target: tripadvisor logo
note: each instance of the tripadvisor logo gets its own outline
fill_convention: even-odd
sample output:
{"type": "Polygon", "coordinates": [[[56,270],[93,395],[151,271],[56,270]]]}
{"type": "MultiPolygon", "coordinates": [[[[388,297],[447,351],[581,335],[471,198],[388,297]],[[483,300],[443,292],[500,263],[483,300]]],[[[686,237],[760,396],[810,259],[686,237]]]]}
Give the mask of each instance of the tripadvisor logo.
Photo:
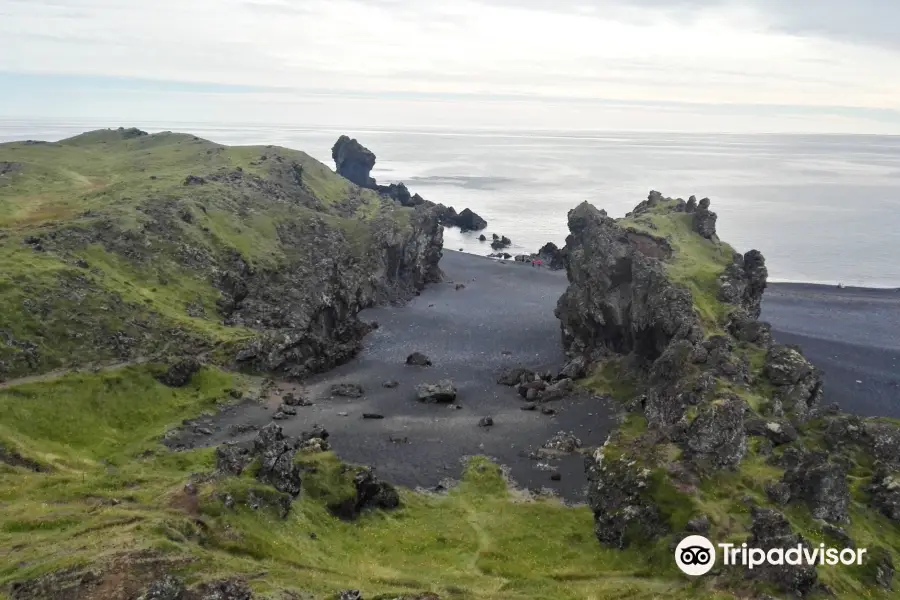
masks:
{"type": "MultiPolygon", "coordinates": [[[[764,565],[823,565],[834,566],[838,564],[849,565],[861,565],[867,549],[837,548],[827,548],[822,543],[816,549],[799,544],[793,547],[768,549],[753,548],[744,543],[739,546],[731,543],[719,543],[717,548],[721,553],[723,566],[740,565],[750,569],[764,565]]],[[[705,537],[696,535],[685,537],[675,549],[675,561],[680,570],[689,576],[700,576],[710,571],[716,563],[717,547],[705,537]]]]}

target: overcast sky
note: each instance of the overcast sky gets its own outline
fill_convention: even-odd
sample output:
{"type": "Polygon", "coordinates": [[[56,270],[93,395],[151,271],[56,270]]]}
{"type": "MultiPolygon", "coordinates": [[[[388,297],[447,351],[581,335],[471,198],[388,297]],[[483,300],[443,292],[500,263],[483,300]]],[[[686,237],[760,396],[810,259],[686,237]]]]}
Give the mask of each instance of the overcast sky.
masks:
{"type": "Polygon", "coordinates": [[[359,127],[488,127],[534,129],[611,129],[761,132],[782,131],[815,132],[900,133],[900,0],[397,0],[0,0],[0,117],[31,117],[250,122],[359,127]]]}

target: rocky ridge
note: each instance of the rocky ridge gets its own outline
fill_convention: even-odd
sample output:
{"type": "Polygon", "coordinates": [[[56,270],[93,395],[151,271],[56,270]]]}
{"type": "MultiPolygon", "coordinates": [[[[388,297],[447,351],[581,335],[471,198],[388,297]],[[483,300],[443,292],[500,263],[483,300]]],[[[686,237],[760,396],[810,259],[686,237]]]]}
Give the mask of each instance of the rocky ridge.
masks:
{"type": "MultiPolygon", "coordinates": [[[[846,543],[859,543],[867,527],[895,527],[873,515],[875,510],[895,521],[897,453],[889,449],[900,437],[899,426],[875,419],[861,420],[821,406],[822,375],[796,348],[772,343],[769,325],[758,321],[767,275],[764,258],[756,249],[740,255],[718,239],[709,200],[673,200],[654,191],[625,218],[615,219],[585,202],[568,213],[570,233],[564,250],[569,286],[557,305],[563,343],[571,358],[589,366],[588,385],[619,397],[628,413],[623,427],[585,460],[589,484],[588,500],[595,517],[595,535],[601,543],[620,548],[678,541],[702,520],[711,540],[725,536],[726,523],[704,513],[697,490],[711,484],[723,500],[754,507],[752,514],[741,519],[749,542],[765,548],[788,547],[825,531],[846,543]],[[742,497],[729,499],[728,484],[715,484],[747,471],[744,480],[753,482],[742,497]],[[785,510],[798,506],[823,527],[815,533],[785,510]],[[856,480],[870,481],[866,499],[855,499],[850,489],[856,480]],[[830,452],[817,451],[823,435],[830,452]]],[[[829,589],[814,567],[784,567],[751,571],[726,580],[727,587],[771,585],[787,593],[803,596],[829,589]]],[[[891,553],[876,547],[879,557],[878,577],[858,574],[859,585],[890,588],[891,553]]]]}
{"type": "Polygon", "coordinates": [[[412,195],[403,182],[386,185],[378,185],[375,179],[371,177],[370,173],[376,162],[375,154],[355,140],[343,134],[335,143],[332,149],[332,154],[336,167],[336,172],[361,187],[372,189],[406,207],[425,206],[434,209],[441,223],[446,226],[455,226],[464,231],[480,231],[487,227],[486,221],[467,207],[458,213],[453,206],[449,207],[426,200],[417,193],[412,195]]]}

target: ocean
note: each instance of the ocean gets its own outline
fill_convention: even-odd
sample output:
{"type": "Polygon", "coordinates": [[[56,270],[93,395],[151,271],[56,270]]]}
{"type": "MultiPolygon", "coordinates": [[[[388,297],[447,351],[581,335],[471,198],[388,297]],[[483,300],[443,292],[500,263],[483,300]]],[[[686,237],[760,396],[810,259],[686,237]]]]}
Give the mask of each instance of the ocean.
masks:
{"type": "MultiPolygon", "coordinates": [[[[709,197],[718,216],[718,235],[740,251],[757,248],[766,256],[771,280],[900,288],[900,136],[691,134],[678,133],[445,131],[345,130],[304,127],[197,123],[126,123],[153,132],[165,130],[184,131],[225,144],[275,144],[303,150],[333,168],[330,148],[341,133],[355,137],[379,157],[372,175],[381,183],[404,181],[413,193],[460,210],[468,206],[488,221],[487,234],[504,234],[514,242],[510,253],[534,252],[548,240],[562,246],[567,235],[566,212],[585,199],[614,216],[622,216],[654,189],[672,197],[709,197]]],[[[61,123],[0,120],[0,142],[23,139],[58,140],[87,130],[119,123],[61,123]]],[[[445,248],[487,255],[491,248],[476,239],[480,233],[465,233],[449,227],[445,232],[445,248]]]]}

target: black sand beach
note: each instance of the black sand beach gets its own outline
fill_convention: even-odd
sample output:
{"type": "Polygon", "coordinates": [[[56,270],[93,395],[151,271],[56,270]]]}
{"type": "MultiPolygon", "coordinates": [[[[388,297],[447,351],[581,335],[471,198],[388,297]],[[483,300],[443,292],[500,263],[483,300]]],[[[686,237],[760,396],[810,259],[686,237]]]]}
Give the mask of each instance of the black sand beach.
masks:
{"type": "Polygon", "coordinates": [[[825,402],[838,402],[843,410],[865,416],[880,416],[900,418],[900,290],[893,289],[839,288],[819,285],[778,283],[769,285],[764,296],[762,319],[772,323],[776,342],[801,345],[806,357],[825,372],[825,402]]]}
{"type": "MultiPolygon", "coordinates": [[[[549,488],[568,500],[581,501],[584,481],[582,457],[575,455],[556,461],[536,461],[526,456],[558,431],[572,431],[587,445],[600,445],[615,422],[615,407],[592,396],[569,398],[549,404],[559,412],[552,416],[520,409],[524,402],[513,389],[496,384],[497,373],[510,365],[556,370],[565,363],[553,310],[567,283],[566,274],[446,250],[441,263],[446,282],[430,286],[404,307],[382,307],[365,311],[362,318],[381,324],[366,340],[364,349],[354,360],[297,388],[281,383],[265,407],[248,405],[232,408],[209,423],[213,436],[183,435],[176,443],[212,445],[227,439],[245,439],[253,433],[235,438],[228,434],[231,425],[250,423],[259,426],[269,423],[285,392],[301,390],[315,405],[298,408],[298,415],[281,422],[286,434],[295,435],[320,423],[333,435],[329,440],[343,460],[374,466],[383,478],[405,486],[431,488],[460,474],[463,456],[485,454],[508,466],[513,480],[524,488],[549,488]],[[417,402],[415,384],[451,378],[459,390],[460,410],[417,402]],[[334,383],[358,383],[366,389],[362,399],[330,398],[329,389],[334,383]],[[425,354],[435,363],[430,367],[405,366],[405,357],[416,350],[425,354]],[[483,416],[492,416],[495,426],[487,428],[477,426],[483,416]],[[384,419],[363,419],[363,413],[379,413],[384,419]],[[381,385],[391,379],[400,383],[391,390],[381,385]],[[560,472],[561,481],[551,481],[550,472],[560,472]]],[[[825,371],[826,402],[839,402],[844,410],[865,415],[900,417],[900,373],[896,370],[900,353],[900,292],[889,290],[841,289],[812,285],[770,284],[765,296],[763,318],[772,322],[777,342],[800,344],[808,358],[825,371]]]]}

